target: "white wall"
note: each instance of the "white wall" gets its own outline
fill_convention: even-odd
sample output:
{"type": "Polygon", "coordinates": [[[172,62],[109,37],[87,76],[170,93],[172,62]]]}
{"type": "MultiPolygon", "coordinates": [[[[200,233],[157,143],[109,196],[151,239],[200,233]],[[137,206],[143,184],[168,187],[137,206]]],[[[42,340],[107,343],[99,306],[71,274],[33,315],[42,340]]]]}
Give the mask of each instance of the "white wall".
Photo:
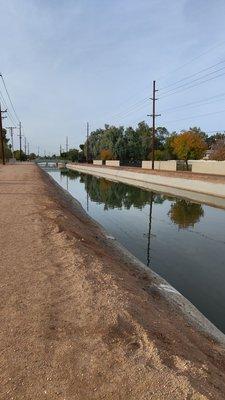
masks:
{"type": "MultiPolygon", "coordinates": [[[[175,171],[176,171],[177,167],[177,161],[175,160],[170,160],[166,161],[155,161],[154,166],[155,169],[158,170],[175,171]]],[[[142,168],[147,169],[152,169],[152,161],[142,161],[142,168]]]]}
{"type": "Polygon", "coordinates": [[[120,166],[120,161],[118,160],[106,160],[106,166],[120,166]]]}
{"type": "Polygon", "coordinates": [[[204,160],[192,160],[188,163],[192,165],[192,172],[196,173],[215,174],[220,175],[224,175],[225,177],[225,161],[220,161],[208,160],[202,161],[204,160]]]}
{"type": "Polygon", "coordinates": [[[101,160],[93,160],[93,164],[96,165],[102,165],[103,163],[103,161],[101,160]]]}

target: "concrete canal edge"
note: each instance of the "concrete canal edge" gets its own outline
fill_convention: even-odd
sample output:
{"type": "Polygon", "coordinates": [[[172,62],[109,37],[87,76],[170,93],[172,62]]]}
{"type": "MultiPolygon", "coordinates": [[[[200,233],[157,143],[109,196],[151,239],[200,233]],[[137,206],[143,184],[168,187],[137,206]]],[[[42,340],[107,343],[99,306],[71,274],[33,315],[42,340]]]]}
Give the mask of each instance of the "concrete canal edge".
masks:
{"type": "Polygon", "coordinates": [[[119,170],[119,169],[107,167],[98,167],[90,165],[74,164],[69,163],[65,166],[69,169],[93,175],[98,177],[102,177],[116,182],[120,182],[153,191],[166,193],[166,194],[184,198],[198,202],[200,202],[221,208],[225,208],[225,184],[221,183],[216,183],[195,179],[187,179],[160,175],[156,175],[137,172],[124,169],[119,170]]]}
{"type": "Polygon", "coordinates": [[[199,331],[215,340],[225,347],[225,335],[211,322],[187,299],[164,279],[140,261],[121,244],[106,231],[99,223],[89,216],[78,200],[71,195],[68,191],[64,189],[45,171],[40,168],[46,176],[58,189],[70,204],[74,214],[81,213],[86,220],[90,223],[90,222],[99,230],[100,230],[108,247],[120,256],[120,260],[129,265],[130,269],[138,270],[147,274],[153,283],[151,290],[158,292],[163,296],[168,304],[174,311],[174,315],[179,311],[184,317],[193,327],[197,331],[199,331]]]}

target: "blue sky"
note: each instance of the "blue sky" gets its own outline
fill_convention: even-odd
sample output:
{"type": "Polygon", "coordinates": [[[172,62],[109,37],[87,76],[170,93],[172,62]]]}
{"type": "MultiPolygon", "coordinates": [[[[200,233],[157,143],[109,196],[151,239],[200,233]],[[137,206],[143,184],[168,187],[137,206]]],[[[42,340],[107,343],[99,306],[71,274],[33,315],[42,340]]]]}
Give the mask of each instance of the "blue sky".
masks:
{"type": "MultiPolygon", "coordinates": [[[[77,146],[85,140],[86,121],[90,122],[91,130],[105,125],[104,123],[123,125],[133,125],[142,120],[150,121],[147,116],[151,111],[151,102],[145,99],[151,96],[152,79],[156,80],[159,89],[167,86],[214,64],[218,65],[188,79],[191,81],[209,73],[206,79],[222,74],[218,78],[176,94],[163,97],[167,89],[158,92],[157,111],[163,115],[158,118],[158,125],[164,125],[171,131],[184,129],[196,125],[207,131],[224,130],[225,100],[225,33],[224,29],[225,1],[221,0],[99,0],[35,1],[13,0],[7,3],[0,0],[1,10],[1,45],[0,70],[4,76],[17,112],[21,120],[32,151],[37,151],[37,146],[48,152],[57,152],[60,144],[64,145],[68,135],[70,147],[77,146]],[[186,107],[174,109],[179,106],[210,98],[219,95],[206,103],[196,103],[186,107]],[[212,115],[197,116],[214,112],[212,115]]],[[[12,122],[4,120],[5,125],[12,122]]]]}

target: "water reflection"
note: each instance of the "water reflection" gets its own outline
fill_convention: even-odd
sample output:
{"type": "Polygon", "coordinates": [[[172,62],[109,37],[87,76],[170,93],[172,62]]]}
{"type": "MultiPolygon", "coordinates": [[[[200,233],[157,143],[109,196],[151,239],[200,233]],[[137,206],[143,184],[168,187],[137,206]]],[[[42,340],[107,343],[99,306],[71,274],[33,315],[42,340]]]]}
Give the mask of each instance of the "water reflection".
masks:
{"type": "Polygon", "coordinates": [[[179,229],[186,229],[190,227],[194,227],[194,225],[200,221],[201,217],[205,216],[204,215],[204,211],[201,205],[201,204],[192,203],[189,201],[182,199],[176,199],[176,200],[171,206],[170,210],[168,214],[169,215],[171,220],[174,224],[178,225],[179,229]]]}
{"type": "MultiPolygon", "coordinates": [[[[84,184],[87,195],[87,212],[89,205],[89,197],[90,200],[99,204],[104,204],[104,210],[114,209],[115,208],[120,209],[124,208],[128,210],[132,207],[142,210],[148,203],[150,207],[149,212],[149,219],[148,248],[150,248],[150,241],[152,221],[152,211],[153,203],[158,204],[163,204],[164,200],[168,200],[172,203],[168,214],[173,224],[177,225],[179,229],[186,229],[189,227],[193,227],[205,215],[201,204],[193,203],[184,199],[174,199],[169,196],[158,194],[137,188],[137,187],[121,184],[107,180],[103,178],[99,178],[89,175],[79,173],[75,171],[67,170],[62,170],[61,175],[67,177],[67,191],[68,189],[68,176],[71,180],[75,180],[79,179],[80,183],[84,184]]],[[[149,266],[149,261],[147,263],[149,266]]]]}

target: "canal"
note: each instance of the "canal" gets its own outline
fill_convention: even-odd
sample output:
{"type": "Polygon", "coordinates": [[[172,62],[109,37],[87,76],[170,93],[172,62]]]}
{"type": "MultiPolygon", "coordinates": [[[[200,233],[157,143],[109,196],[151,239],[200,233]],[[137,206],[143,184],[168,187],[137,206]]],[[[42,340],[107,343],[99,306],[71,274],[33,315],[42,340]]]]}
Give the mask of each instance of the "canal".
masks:
{"type": "Polygon", "coordinates": [[[68,190],[74,198],[78,200],[89,215],[98,222],[125,247],[140,260],[165,279],[188,299],[211,321],[221,330],[225,333],[225,210],[214,208],[203,204],[199,204],[180,198],[171,197],[165,194],[148,191],[121,183],[117,183],[78,172],[53,169],[47,172],[64,188],[68,190]]]}

